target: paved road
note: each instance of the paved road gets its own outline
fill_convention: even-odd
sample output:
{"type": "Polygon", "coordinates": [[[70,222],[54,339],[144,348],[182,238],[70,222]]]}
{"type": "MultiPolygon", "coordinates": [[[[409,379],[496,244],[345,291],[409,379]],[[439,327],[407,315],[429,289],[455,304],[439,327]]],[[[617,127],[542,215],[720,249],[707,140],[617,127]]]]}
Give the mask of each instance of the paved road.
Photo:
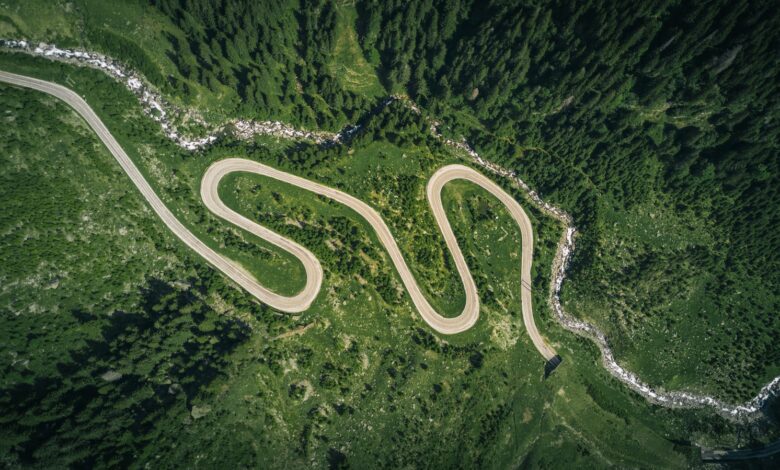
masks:
{"type": "Polygon", "coordinates": [[[322,278],[318,262],[313,270],[311,264],[306,264],[307,284],[302,292],[292,297],[282,297],[260,285],[254,277],[236,263],[216,252],[199,239],[181,223],[159,198],[135,165],[92,109],[78,94],[60,85],[28,77],[0,71],[0,81],[44,92],[54,96],[65,102],[81,115],[106,146],[155,212],[171,231],[193,250],[255,297],[279,310],[291,313],[304,311],[310,306],[319,290],[322,278]]]}
{"type": "Polygon", "coordinates": [[[45,92],[63,100],[78,112],[106,146],[166,226],[188,246],[262,302],[284,312],[295,313],[308,309],[319,292],[323,277],[323,271],[317,258],[306,248],[261,226],[230,209],[219,199],[217,190],[220,180],[231,172],[246,172],[259,174],[285,182],[335,200],[351,208],[367,220],[386,249],[415,306],[424,320],[435,330],[444,334],[453,334],[469,330],[476,322],[479,315],[479,299],[475,284],[446,216],[441,199],[441,190],[447,182],[458,179],[468,180],[486,189],[504,204],[521,230],[522,242],[521,273],[521,300],[524,323],[535,346],[547,361],[556,357],[556,353],[543,339],[537,329],[533,318],[530,274],[533,252],[533,233],[530,221],[521,206],[508,194],[488,178],[473,169],[460,165],[449,165],[438,170],[430,179],[427,186],[427,196],[434,215],[456,264],[466,295],[465,308],[459,316],[452,318],[442,317],[427,301],[404,259],[390,230],[377,211],[363,202],[338,190],[249,160],[233,158],[216,162],[206,171],[201,184],[201,195],[206,206],[220,217],[276,245],[295,256],[304,266],[307,277],[306,285],[300,293],[290,297],[282,296],[267,289],[239,265],[208,247],[183,225],[162,202],[140,172],[95,113],[81,97],[67,88],[45,81],[0,71],[0,81],[45,92]]]}

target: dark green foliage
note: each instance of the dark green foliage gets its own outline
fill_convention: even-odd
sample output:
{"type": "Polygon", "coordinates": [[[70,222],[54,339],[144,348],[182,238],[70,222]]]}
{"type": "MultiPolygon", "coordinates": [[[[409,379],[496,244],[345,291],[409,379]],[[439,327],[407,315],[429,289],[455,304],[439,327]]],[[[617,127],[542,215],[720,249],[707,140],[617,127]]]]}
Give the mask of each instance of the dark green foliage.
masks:
{"type": "MultiPolygon", "coordinates": [[[[722,396],[746,399],[768,378],[768,366],[776,366],[780,272],[780,187],[778,107],[780,79],[776,53],[780,44],[780,20],[774,2],[656,2],[640,5],[630,2],[555,3],[539,5],[528,2],[361,2],[361,34],[366,55],[377,54],[390,87],[406,90],[416,99],[449,118],[445,122],[465,134],[485,157],[515,170],[547,197],[571,210],[582,233],[566,298],[613,310],[624,306],[621,313],[575,312],[595,317],[615,336],[619,352],[631,350],[633,342],[690,323],[710,323],[699,327],[709,340],[706,354],[688,356],[707,363],[710,381],[722,396]],[[707,244],[693,240],[678,248],[652,246],[649,242],[630,242],[626,255],[614,256],[615,225],[625,224],[620,215],[651,205],[682,220],[698,220],[712,238],[707,244]],[[669,299],[690,298],[700,284],[712,308],[690,307],[688,312],[669,310],[669,299]],[[485,127],[477,129],[454,111],[466,109],[485,127]],[[725,325],[735,333],[726,338],[718,330],[725,325]]],[[[665,376],[651,373],[653,381],[665,376]]]]}
{"type": "Polygon", "coordinates": [[[68,461],[78,466],[126,466],[133,462],[138,452],[154,438],[154,426],[172,409],[190,408],[193,399],[226,367],[225,356],[248,336],[245,327],[234,320],[217,315],[191,293],[173,290],[167,283],[152,279],[142,293],[140,310],[131,312],[71,312],[79,323],[76,327],[99,331],[96,336],[85,341],[84,345],[63,353],[52,376],[43,376],[23,371],[14,386],[0,389],[0,406],[3,410],[2,423],[5,432],[13,434],[16,441],[15,452],[22,463],[33,463],[47,455],[64,463],[61,452],[68,447],[68,461]],[[103,374],[124,371],[118,379],[103,374]]]}
{"type": "Polygon", "coordinates": [[[87,29],[88,40],[109,55],[113,57],[121,58],[128,65],[141,73],[149,80],[153,83],[164,84],[164,79],[158,67],[152,61],[144,50],[134,43],[115,33],[107,29],[101,28],[87,29]]]}
{"type": "Polygon", "coordinates": [[[4,286],[0,295],[0,352],[11,359],[0,366],[0,449],[4,465],[107,467],[130,465],[150,442],[159,437],[159,422],[180,422],[206,394],[208,385],[224,374],[231,353],[248,338],[248,327],[237,319],[217,314],[204,300],[210,293],[227,290],[224,281],[203,265],[195,265],[191,279],[181,272],[177,248],[172,248],[166,232],[146,218],[148,213],[106,150],[64,104],[39,94],[2,85],[0,95],[6,121],[2,131],[0,159],[5,170],[0,188],[5,207],[1,218],[0,256],[4,286]],[[153,274],[168,278],[174,271],[179,282],[162,281],[153,274]]]}
{"type": "MultiPolygon", "coordinates": [[[[699,464],[692,443],[722,439],[751,444],[778,432],[771,421],[741,427],[707,413],[653,407],[604,372],[593,344],[559,329],[545,305],[550,266],[560,227],[531,210],[537,241],[533,278],[539,326],[566,360],[544,381],[541,361],[519,323],[509,250],[479,236],[499,228],[503,213],[493,198],[455,184],[445,191],[446,208],[479,288],[484,314],[476,328],[456,337],[437,337],[416,317],[381,248],[358,219],[324,201],[246,174],[224,183],[230,206],[311,248],[326,268],[326,287],[310,311],[294,318],[271,311],[182,253],[131,196],[110,191],[126,181],[107,154],[95,156],[95,137],[81,130],[42,103],[29,104],[4,87],[2,200],[3,311],[1,352],[9,357],[1,386],[3,464],[117,466],[130,464],[243,467],[301,466],[406,467],[563,467],[567,466],[688,467],[699,464]],[[112,232],[78,250],[61,241],[80,226],[72,222],[98,208],[95,226],[114,228],[133,220],[135,249],[112,232]],[[108,183],[86,192],[63,163],[82,155],[92,156],[108,183]],[[26,270],[65,254],[79,255],[80,284],[26,270]],[[115,382],[101,378],[112,370],[123,374],[115,382]]],[[[777,16],[770,2],[553,3],[396,1],[357,3],[357,31],[363,51],[390,91],[408,93],[444,124],[444,133],[465,135],[485,157],[515,170],[548,199],[572,211],[581,233],[571,279],[563,293],[569,310],[604,326],[619,356],[644,378],[674,388],[691,385],[734,400],[751,396],[778,366],[777,143],[777,16]]],[[[333,129],[358,120],[365,126],[345,146],[286,145],[266,138],[248,146],[225,139],[193,158],[163,139],[156,124],[140,117],[134,97],[98,72],[3,54],[3,67],[65,82],[86,96],[166,201],[197,234],[262,275],[263,283],[292,289],[300,276],[266,246],[212,218],[196,198],[199,179],[211,160],[243,155],[345,190],[382,210],[414,272],[444,312],[458,312],[461,289],[424,201],[424,183],[435,167],[456,160],[429,133],[426,120],[398,103],[374,113],[375,98],[342,89],[344,77],[329,66],[344,3],[153,1],[142,11],[165,18],[160,45],[146,46],[119,28],[109,29],[94,9],[84,8],[86,43],[135,66],[173,98],[225,113],[333,129]]],[[[9,16],[0,20],[22,32],[24,22],[9,16]]]]}
{"type": "MultiPolygon", "coordinates": [[[[295,123],[326,128],[337,128],[357,119],[371,104],[365,97],[344,89],[327,67],[328,55],[334,45],[336,26],[336,6],[330,1],[303,2],[300,9],[285,1],[260,2],[155,0],[151,3],[174,22],[184,33],[186,40],[172,35],[167,36],[174,50],[169,56],[184,78],[196,81],[216,93],[221,86],[237,90],[239,101],[232,103],[237,113],[248,116],[271,118],[283,113],[291,115],[295,123]]],[[[187,94],[184,82],[170,83],[178,92],[187,94]]]]}

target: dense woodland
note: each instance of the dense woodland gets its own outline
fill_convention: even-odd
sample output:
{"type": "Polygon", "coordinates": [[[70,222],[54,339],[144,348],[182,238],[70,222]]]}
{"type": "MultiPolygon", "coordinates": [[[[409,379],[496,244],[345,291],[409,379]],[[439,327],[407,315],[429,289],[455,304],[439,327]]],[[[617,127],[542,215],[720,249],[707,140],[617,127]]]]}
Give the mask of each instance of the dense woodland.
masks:
{"type": "Polygon", "coordinates": [[[731,339],[706,359],[711,367],[724,361],[732,364],[714,374],[724,393],[745,396],[759,384],[758,379],[734,390],[733,376],[761,376],[765,363],[778,365],[780,325],[777,320],[780,255],[779,213],[780,189],[778,104],[780,25],[774,2],[612,2],[577,3],[562,1],[543,6],[504,2],[390,2],[361,3],[361,35],[366,55],[380,57],[380,67],[390,89],[405,89],[418,101],[443,114],[451,113],[451,124],[491,159],[515,169],[550,199],[571,210],[583,232],[568,297],[583,296],[625,310],[628,331],[612,330],[617,335],[641,328],[650,316],[666,316],[660,324],[672,325],[680,319],[663,307],[664,297],[688,296],[692,288],[689,275],[710,274],[705,286],[716,312],[695,312],[703,320],[713,315],[732,329],[731,339]],[[627,210],[647,203],[660,205],[684,219],[702,219],[715,239],[709,247],[692,243],[679,249],[655,250],[637,244],[620,259],[607,244],[606,212],[627,210]],[[456,114],[463,109],[480,120],[477,128],[456,114]],[[642,290],[646,281],[653,285],[646,294],[633,298],[626,290],[642,290]],[[750,288],[758,283],[767,289],[750,288]]]}
{"type": "MultiPolygon", "coordinates": [[[[709,321],[705,336],[722,336],[724,326],[733,333],[696,360],[714,366],[710,379],[722,393],[747,398],[766,376],[765,364],[778,364],[777,288],[780,284],[778,218],[779,190],[777,101],[780,26],[773,2],[655,2],[637,6],[630,2],[578,4],[562,1],[543,6],[514,2],[358,1],[356,27],[361,48],[389,92],[406,92],[447,124],[454,135],[462,134],[488,158],[514,169],[548,198],[571,211],[583,233],[566,297],[603,307],[604,312],[581,311],[607,327],[619,350],[639,338],[682,327],[679,323],[709,321]],[[679,221],[679,236],[701,228],[711,236],[707,243],[655,244],[640,240],[615,248],[616,233],[609,215],[651,206],[679,221]],[[689,299],[701,290],[709,309],[697,305],[668,309],[668,299],[689,299]],[[749,377],[734,389],[734,376],[749,377]]],[[[187,44],[170,37],[177,51],[172,58],[183,75],[212,88],[214,80],[239,90],[243,110],[292,107],[301,124],[332,127],[349,119],[355,121],[375,103],[343,89],[325,66],[334,43],[337,2],[303,2],[297,11],[281,4],[159,0],[152,3],[188,34],[187,44]]],[[[164,84],[185,93],[175,79],[164,84]]]]}
{"type": "MultiPolygon", "coordinates": [[[[207,86],[210,91],[217,92],[219,84],[238,91],[237,112],[251,114],[258,109],[271,111],[275,109],[292,107],[291,115],[296,121],[327,127],[337,127],[367,111],[369,104],[363,96],[343,89],[327,68],[327,55],[334,44],[336,28],[336,7],[330,2],[304,2],[300,10],[291,9],[288,2],[258,2],[153,0],[151,4],[170,17],[186,36],[186,41],[171,35],[167,36],[174,49],[168,54],[184,78],[194,80],[207,86]]],[[[187,94],[186,82],[173,79],[168,84],[174,93],[187,94]]]]}
{"type": "MultiPolygon", "coordinates": [[[[334,130],[361,120],[366,126],[346,145],[327,148],[304,144],[280,150],[267,142],[245,147],[227,139],[194,158],[164,143],[155,123],[127,113],[135,100],[107,79],[68,70],[108,123],[141,166],[171,173],[154,181],[188,224],[201,223],[221,248],[272,263],[268,250],[211,220],[194,195],[205,160],[241,153],[355,192],[376,186],[376,197],[397,198],[404,209],[420,208],[409,196],[423,184],[422,175],[447,152],[428,133],[426,120],[400,105],[372,114],[386,94],[407,94],[452,137],[463,135],[484,157],[512,169],[550,201],[571,212],[581,235],[563,298],[569,312],[595,322],[606,331],[620,359],[654,385],[695,388],[732,401],[749,399],[780,367],[780,234],[780,174],[778,149],[780,17],[773,2],[552,2],[468,1],[248,2],[189,0],[137,2],[155,27],[159,48],[108,22],[88,0],[69,3],[79,17],[77,33],[60,31],[53,22],[39,39],[104,51],[137,68],[166,95],[192,106],[217,105],[224,115],[285,120],[297,126],[334,130]],[[343,167],[353,153],[377,156],[372,166],[425,148],[414,174],[386,170],[349,182],[343,167]],[[339,68],[345,29],[354,32],[354,50],[378,78],[379,90],[349,82],[339,68]],[[388,157],[370,146],[374,141],[386,145],[388,157]]],[[[591,344],[564,333],[570,368],[556,372],[567,379],[566,403],[551,407],[539,397],[560,397],[557,382],[528,386],[532,361],[522,349],[499,352],[492,335],[469,337],[453,347],[409,324],[402,293],[386,262],[376,272],[363,258],[382,259],[382,252],[347,215],[295,208],[290,194],[260,182],[248,192],[275,200],[248,208],[250,215],[308,246],[325,262],[327,273],[357,292],[361,281],[370,281],[377,304],[360,299],[344,312],[323,302],[310,316],[291,321],[257,305],[205,266],[158,268],[173,250],[162,234],[140,223],[134,238],[152,245],[135,249],[134,277],[110,277],[95,292],[85,288],[96,263],[115,258],[108,249],[85,265],[67,308],[52,324],[61,335],[43,332],[35,315],[16,320],[23,306],[37,315],[62,301],[53,296],[48,304],[30,297],[32,289],[2,290],[7,351],[70,349],[40,369],[16,359],[4,369],[0,400],[10,464],[52,462],[72,446],[72,464],[125,465],[165,446],[166,455],[192,458],[197,449],[169,447],[180,430],[213,451],[230,435],[246,447],[234,452],[237,464],[258,465],[242,457],[264,452],[280,461],[327,456],[327,463],[338,467],[350,451],[335,444],[373,435],[357,428],[380,412],[395,445],[411,448],[446,430],[451,441],[464,435],[456,425],[429,428],[427,420],[464,419],[463,430],[480,423],[466,448],[440,454],[461,462],[489,458],[479,450],[533,411],[529,426],[549,427],[547,437],[566,435],[569,422],[593,426],[592,439],[610,435],[614,427],[646,444],[659,436],[692,434],[731,435],[733,429],[719,420],[671,414],[651,407],[603,375],[591,344]],[[317,339],[286,343],[267,340],[306,323],[317,339]],[[568,416],[572,399],[605,414],[568,416]],[[342,338],[328,329],[332,319],[338,332],[359,332],[340,353],[342,338]],[[279,412],[288,422],[291,435],[278,435],[279,412]],[[255,331],[231,315],[249,312],[255,331]],[[372,357],[368,377],[360,375],[364,355],[372,357]],[[538,401],[516,405],[513,392],[538,401]],[[312,404],[311,386],[323,394],[312,404]],[[616,426],[613,416],[632,416],[616,426]],[[165,276],[184,282],[171,287],[165,276]],[[203,416],[205,402],[216,411],[203,416]],[[300,226],[286,223],[295,213],[300,226]]],[[[59,284],[22,268],[70,249],[59,233],[41,239],[38,219],[23,220],[34,229],[21,230],[18,214],[56,214],[75,227],[82,212],[60,211],[56,199],[65,182],[44,171],[49,185],[27,198],[21,151],[36,142],[49,159],[96,152],[88,133],[64,125],[54,138],[28,137],[20,129],[44,127],[45,103],[3,91],[10,117],[4,142],[9,172],[1,189],[14,210],[3,214],[3,280],[59,284]],[[31,262],[14,262],[13,248],[25,242],[31,262]]],[[[442,247],[399,234],[414,270],[435,290],[455,298],[442,247]]],[[[534,220],[544,242],[535,283],[543,293],[558,227],[534,220]]],[[[467,201],[469,223],[488,223],[496,214],[479,198],[467,201]]],[[[82,209],[108,203],[76,188],[64,201],[82,209]]],[[[571,453],[591,464],[598,455],[570,434],[571,453]]],[[[555,466],[558,449],[544,448],[526,462],[555,466]]],[[[0,26],[29,39],[23,22],[0,14],[0,26]]],[[[387,466],[409,464],[415,457],[381,454],[387,466]]],[[[484,305],[499,309],[492,290],[480,289],[484,305]]],[[[118,207],[132,206],[142,222],[141,203],[123,196],[118,207]]],[[[491,280],[480,268],[474,270],[481,287],[491,280]]],[[[539,307],[541,324],[554,325],[544,307],[539,307]]],[[[387,214],[389,224],[404,225],[401,214],[387,214]]],[[[102,234],[93,244],[111,244],[115,235],[102,234]]],[[[684,441],[674,442],[675,453],[690,450],[684,441]]],[[[465,236],[463,246],[483,246],[465,236]]],[[[48,159],[35,168],[55,168],[48,159]]]]}

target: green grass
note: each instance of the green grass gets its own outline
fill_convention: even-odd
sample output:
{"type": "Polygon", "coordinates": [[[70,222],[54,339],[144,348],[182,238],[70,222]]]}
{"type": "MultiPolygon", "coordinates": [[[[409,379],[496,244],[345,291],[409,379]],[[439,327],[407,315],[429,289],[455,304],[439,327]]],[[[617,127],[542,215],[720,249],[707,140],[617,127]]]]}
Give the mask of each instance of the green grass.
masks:
{"type": "Polygon", "coordinates": [[[167,252],[161,248],[172,243],[174,238],[161,227],[149,223],[150,211],[134,194],[135,189],[105,148],[97,144],[92,131],[63,104],[53,98],[0,85],[0,99],[3,103],[2,165],[4,169],[3,183],[0,187],[5,203],[2,220],[2,242],[0,246],[3,269],[2,307],[5,320],[21,315],[27,316],[39,314],[66,315],[86,299],[93,305],[112,305],[116,309],[122,308],[128,294],[144,282],[146,277],[175,277],[182,276],[184,264],[175,251],[167,252]]]}
{"type": "MultiPolygon", "coordinates": [[[[426,329],[409,305],[389,311],[370,288],[344,278],[325,261],[327,295],[299,320],[299,325],[315,324],[302,335],[271,341],[256,337],[235,355],[229,386],[219,389],[216,399],[207,402],[212,412],[192,424],[200,455],[210,455],[209,449],[232,448],[230,464],[274,467],[311,462],[325,463],[334,450],[348,455],[352,465],[404,466],[427,461],[443,467],[469,462],[498,467],[522,462],[547,462],[560,465],[574,460],[586,466],[655,464],[669,468],[688,466],[688,457],[655,431],[659,423],[645,415],[628,422],[625,417],[647,406],[607,378],[595,359],[593,346],[568,346],[565,365],[548,381],[541,381],[541,359],[525,334],[518,308],[518,268],[507,254],[517,250],[519,239],[516,228],[497,202],[472,184],[456,182],[445,187],[445,202],[456,233],[465,235],[469,249],[486,256],[475,268],[481,292],[487,286],[483,279],[504,280],[493,284],[496,300],[485,305],[482,320],[474,330],[443,341],[415,329],[426,329]],[[467,207],[485,205],[499,217],[478,220],[467,207]],[[442,446],[442,442],[459,442],[459,446],[442,446]],[[418,344],[411,336],[432,341],[418,344]],[[495,242],[506,230],[507,236],[501,243],[495,242]],[[479,352],[481,363],[471,360],[479,352]]],[[[236,202],[246,208],[271,200],[266,192],[284,191],[267,178],[236,174],[225,186],[245,195],[236,202]]],[[[288,213],[312,208],[310,223],[317,224],[339,209],[288,188],[288,195],[275,202],[288,213]]],[[[180,462],[196,459],[191,447],[178,447],[167,456],[180,462]]],[[[318,255],[328,247],[309,245],[318,255]]],[[[213,455],[224,462],[224,451],[213,455]]],[[[539,261],[546,264],[550,250],[539,261]]],[[[274,211],[278,205],[262,206],[274,211]]]]}
{"type": "Polygon", "coordinates": [[[598,232],[599,248],[586,279],[575,271],[563,291],[569,312],[593,322],[606,332],[620,362],[652,385],[669,389],[686,389],[721,397],[734,402],[752,398],[764,384],[774,378],[774,369],[762,369],[758,375],[754,372],[765,360],[743,351],[750,328],[764,328],[757,320],[749,320],[740,312],[770,308],[771,291],[755,276],[734,274],[725,292],[721,292],[713,270],[727,269],[726,247],[717,227],[705,225],[699,215],[674,209],[660,195],[655,203],[635,206],[627,211],[605,210],[604,221],[598,232]],[[648,355],[646,351],[668,351],[663,355],[648,355]]]}
{"type": "Polygon", "coordinates": [[[386,92],[379,81],[375,68],[368,63],[364,56],[358,40],[355,25],[357,18],[357,13],[354,6],[346,3],[337,6],[337,15],[338,20],[334,45],[330,55],[331,61],[328,67],[331,74],[339,79],[344,89],[370,97],[379,97],[384,96],[386,92]]]}
{"type": "Polygon", "coordinates": [[[378,142],[357,150],[334,166],[331,178],[340,180],[339,184],[355,196],[367,202],[380,211],[397,240],[404,256],[427,297],[434,307],[445,316],[458,316],[465,305],[465,295],[451,257],[444,245],[444,240],[432,215],[425,194],[425,185],[434,171],[445,164],[455,161],[452,156],[432,154],[427,148],[400,148],[395,145],[378,142]]]}
{"type": "Polygon", "coordinates": [[[29,38],[35,37],[44,40],[72,40],[80,34],[75,19],[77,12],[70,3],[70,8],[62,4],[43,0],[31,0],[29,1],[15,1],[7,2],[0,19],[0,32],[4,38],[25,36],[29,38]]]}
{"type": "Polygon", "coordinates": [[[635,241],[646,244],[653,248],[667,250],[677,250],[696,245],[713,244],[713,237],[711,231],[717,228],[705,226],[703,220],[698,218],[693,214],[681,215],[670,209],[662,199],[654,203],[650,202],[634,207],[629,211],[619,213],[613,210],[609,210],[604,220],[606,225],[615,233],[610,238],[617,241],[624,240],[635,241]]]}

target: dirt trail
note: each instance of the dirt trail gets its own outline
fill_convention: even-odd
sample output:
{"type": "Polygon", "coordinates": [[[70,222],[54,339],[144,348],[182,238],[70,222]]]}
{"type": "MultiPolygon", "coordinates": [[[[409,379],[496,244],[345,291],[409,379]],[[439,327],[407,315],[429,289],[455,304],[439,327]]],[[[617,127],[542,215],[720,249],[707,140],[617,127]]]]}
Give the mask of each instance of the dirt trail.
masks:
{"type": "MultiPolygon", "coordinates": [[[[463,311],[456,317],[444,317],[435,310],[427,300],[407,264],[389,228],[377,211],[362,201],[341,191],[273,168],[254,161],[236,158],[230,158],[213,163],[207,170],[201,184],[201,195],[206,206],[218,216],[283,249],[297,258],[306,268],[306,273],[313,273],[317,291],[322,278],[322,268],[313,253],[294,242],[248,219],[229,208],[218,198],[218,184],[226,175],[237,172],[258,174],[284,182],[334,200],[354,210],[371,225],[388,254],[421,317],[435,330],[444,334],[456,334],[467,330],[475,324],[479,316],[480,305],[476,286],[445,213],[441,197],[441,191],[445,184],[454,180],[466,180],[476,184],[487,190],[503,203],[521,230],[522,241],[521,272],[521,298],[524,323],[535,346],[546,360],[552,359],[557,354],[543,339],[537,329],[533,317],[530,274],[533,254],[533,232],[530,220],[520,205],[507,193],[487,177],[473,169],[462,165],[449,165],[438,170],[430,179],[427,186],[427,197],[435,218],[453,258],[465,290],[466,299],[463,311]]],[[[272,306],[285,303],[287,298],[274,293],[259,292],[258,299],[272,306]]],[[[309,278],[303,297],[308,300],[310,295],[316,296],[315,285],[309,278]]]]}
{"type": "Polygon", "coordinates": [[[530,275],[533,252],[533,233],[530,220],[520,205],[507,193],[487,177],[473,169],[460,165],[449,165],[438,170],[431,178],[427,186],[428,201],[454,260],[466,293],[466,302],[461,314],[453,318],[441,316],[427,301],[407,264],[390,230],[378,212],[363,201],[333,188],[246,159],[230,158],[214,163],[206,172],[201,183],[201,195],[206,206],[217,215],[292,254],[303,264],[307,278],[305,287],[295,296],[283,296],[262,286],[257,279],[236,263],[207,246],[179,221],[160,199],[135,165],[92,109],[78,94],[60,85],[28,77],[0,71],[0,81],[45,92],[62,100],[73,108],[97,134],[158,216],[175,235],[212,265],[262,302],[278,310],[289,313],[297,313],[308,309],[319,293],[323,278],[323,270],[316,256],[303,246],[253,222],[227,207],[218,196],[218,185],[223,177],[234,172],[248,172],[270,177],[332,199],[349,207],[366,219],[387,251],[420,316],[435,330],[443,334],[456,334],[470,329],[479,317],[479,299],[475,284],[445,213],[441,198],[441,190],[446,183],[458,179],[470,181],[486,189],[504,204],[521,230],[522,239],[521,280],[521,297],[524,323],[535,346],[547,361],[556,357],[555,351],[543,340],[534,323],[530,285],[530,275]]]}

